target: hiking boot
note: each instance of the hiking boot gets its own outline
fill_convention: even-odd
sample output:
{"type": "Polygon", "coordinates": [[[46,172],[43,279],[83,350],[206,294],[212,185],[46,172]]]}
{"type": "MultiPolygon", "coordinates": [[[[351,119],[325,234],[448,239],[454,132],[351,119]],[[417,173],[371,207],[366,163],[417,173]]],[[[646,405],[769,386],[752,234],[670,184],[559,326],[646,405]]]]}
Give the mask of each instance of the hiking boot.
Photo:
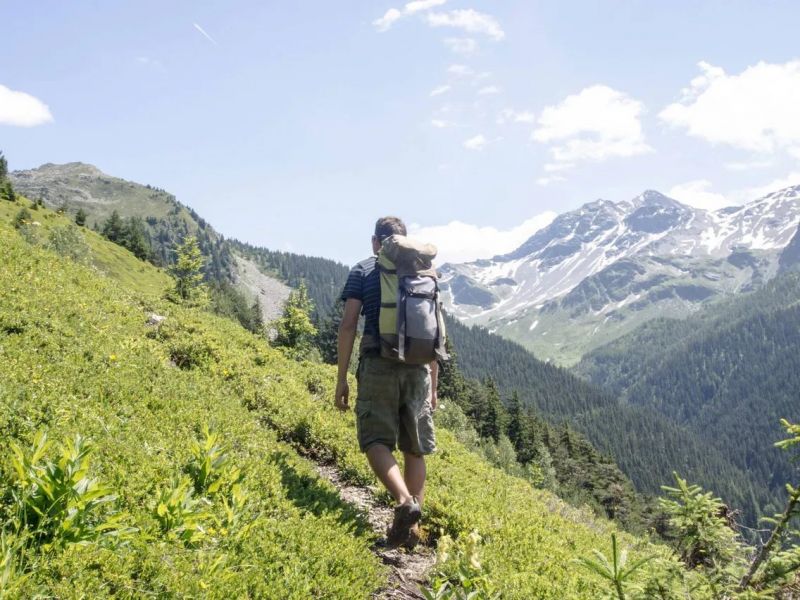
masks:
{"type": "Polygon", "coordinates": [[[403,546],[406,549],[410,551],[415,549],[415,548],[420,542],[422,538],[422,534],[420,528],[419,523],[415,523],[409,530],[409,534],[407,539],[403,546]]]}
{"type": "Polygon", "coordinates": [[[392,525],[387,534],[387,545],[391,548],[396,548],[408,542],[411,529],[421,518],[421,508],[416,498],[412,498],[401,504],[394,509],[394,517],[392,525]]]}

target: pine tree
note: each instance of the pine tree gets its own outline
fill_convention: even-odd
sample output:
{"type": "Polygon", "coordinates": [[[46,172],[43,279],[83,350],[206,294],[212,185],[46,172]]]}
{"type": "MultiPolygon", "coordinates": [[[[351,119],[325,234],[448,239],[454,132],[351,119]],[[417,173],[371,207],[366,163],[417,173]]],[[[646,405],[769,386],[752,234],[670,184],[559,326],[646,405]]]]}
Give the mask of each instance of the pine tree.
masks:
{"type": "MultiPolygon", "coordinates": [[[[457,353],[450,339],[446,338],[445,348],[450,358],[440,364],[438,379],[438,393],[440,397],[452,399],[460,403],[465,402],[466,390],[466,386],[463,374],[460,369],[458,361],[457,353]]],[[[463,404],[461,408],[466,408],[463,404]]]]}
{"type": "Polygon", "coordinates": [[[274,344],[278,347],[284,348],[289,355],[297,359],[307,358],[313,346],[313,342],[317,331],[311,319],[311,314],[313,310],[313,304],[309,298],[305,285],[301,284],[299,288],[293,291],[286,302],[282,316],[274,322],[276,333],[274,344]]]}
{"type": "Polygon", "coordinates": [[[171,295],[178,301],[191,306],[202,306],[207,304],[208,298],[206,286],[203,282],[203,275],[202,270],[204,262],[196,237],[188,236],[177,250],[177,260],[170,270],[175,280],[175,285],[171,295]]]}
{"type": "Polygon", "coordinates": [[[114,210],[110,216],[105,222],[102,228],[102,234],[111,241],[121,245],[125,235],[125,225],[123,220],[117,210],[114,210]]]}
{"type": "Polygon", "coordinates": [[[338,356],[338,332],[341,320],[343,309],[343,302],[339,300],[328,317],[322,318],[317,325],[318,332],[316,337],[315,344],[319,351],[323,362],[330,364],[336,364],[338,356]]]}
{"type": "Polygon", "coordinates": [[[0,182],[4,181],[8,175],[8,169],[7,160],[4,155],[2,151],[0,151],[0,182]]]}
{"type": "Polygon", "coordinates": [[[124,227],[123,234],[122,245],[132,252],[135,256],[141,260],[149,260],[152,252],[150,237],[144,224],[143,220],[137,217],[130,217],[124,227]]]}
{"type": "Polygon", "coordinates": [[[79,208],[75,216],[75,221],[76,225],[81,226],[85,226],[86,222],[88,216],[86,212],[83,208],[79,208]]]}

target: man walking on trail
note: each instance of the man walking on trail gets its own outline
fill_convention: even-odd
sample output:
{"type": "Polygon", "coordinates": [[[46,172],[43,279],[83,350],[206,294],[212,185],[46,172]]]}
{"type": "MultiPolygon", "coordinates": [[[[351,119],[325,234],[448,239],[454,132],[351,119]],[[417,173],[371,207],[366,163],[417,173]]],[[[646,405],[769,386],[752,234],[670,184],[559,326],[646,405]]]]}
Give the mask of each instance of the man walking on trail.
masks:
{"type": "Polygon", "coordinates": [[[356,403],[357,428],[359,444],[375,474],[397,501],[393,523],[387,535],[387,544],[393,548],[402,545],[411,548],[418,542],[418,531],[426,474],[425,456],[436,450],[432,414],[437,402],[438,363],[434,360],[428,364],[409,364],[381,356],[381,342],[379,332],[379,317],[381,309],[381,275],[377,257],[384,241],[393,236],[406,236],[406,226],[397,217],[385,217],[377,220],[372,241],[373,256],[360,262],[351,270],[341,296],[345,303],[343,316],[338,334],[338,379],[335,395],[335,404],[341,410],[349,409],[349,390],[347,375],[360,314],[365,318],[357,375],[358,387],[356,403]],[[405,468],[402,474],[393,454],[396,444],[403,453],[405,468]]]}

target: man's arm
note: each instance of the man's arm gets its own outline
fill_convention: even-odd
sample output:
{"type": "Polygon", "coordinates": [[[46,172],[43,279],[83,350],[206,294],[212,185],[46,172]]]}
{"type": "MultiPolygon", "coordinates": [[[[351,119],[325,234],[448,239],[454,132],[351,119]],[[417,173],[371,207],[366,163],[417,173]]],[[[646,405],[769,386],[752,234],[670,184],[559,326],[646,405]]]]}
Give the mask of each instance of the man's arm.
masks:
{"type": "Polygon", "coordinates": [[[438,398],[437,388],[438,384],[438,379],[439,365],[437,360],[435,360],[430,363],[431,391],[431,407],[434,411],[437,408],[438,398]]]}
{"type": "Polygon", "coordinates": [[[360,300],[353,298],[348,298],[345,303],[343,316],[339,326],[337,346],[338,362],[338,373],[335,397],[335,406],[341,410],[347,410],[349,406],[349,386],[347,380],[347,375],[357,329],[359,316],[362,304],[360,300]]]}

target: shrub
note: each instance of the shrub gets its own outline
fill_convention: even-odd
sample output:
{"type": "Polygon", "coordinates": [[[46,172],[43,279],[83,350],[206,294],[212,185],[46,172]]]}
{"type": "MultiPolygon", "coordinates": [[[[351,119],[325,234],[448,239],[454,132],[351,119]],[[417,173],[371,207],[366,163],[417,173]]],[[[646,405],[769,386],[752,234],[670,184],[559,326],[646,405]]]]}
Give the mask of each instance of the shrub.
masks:
{"type": "Polygon", "coordinates": [[[132,533],[133,529],[122,526],[124,515],[114,513],[113,506],[117,498],[110,489],[89,475],[92,445],[77,434],[72,442],[59,444],[56,461],[46,458],[52,446],[48,441],[46,433],[39,431],[30,449],[24,450],[12,442],[12,472],[10,484],[13,506],[12,526],[17,534],[30,533],[33,543],[44,548],[63,547],[69,544],[108,540],[132,533]]]}
{"type": "Polygon", "coordinates": [[[85,262],[89,261],[90,251],[83,236],[76,226],[67,224],[53,227],[50,232],[48,238],[48,248],[63,256],[79,262],[85,262]]]}

